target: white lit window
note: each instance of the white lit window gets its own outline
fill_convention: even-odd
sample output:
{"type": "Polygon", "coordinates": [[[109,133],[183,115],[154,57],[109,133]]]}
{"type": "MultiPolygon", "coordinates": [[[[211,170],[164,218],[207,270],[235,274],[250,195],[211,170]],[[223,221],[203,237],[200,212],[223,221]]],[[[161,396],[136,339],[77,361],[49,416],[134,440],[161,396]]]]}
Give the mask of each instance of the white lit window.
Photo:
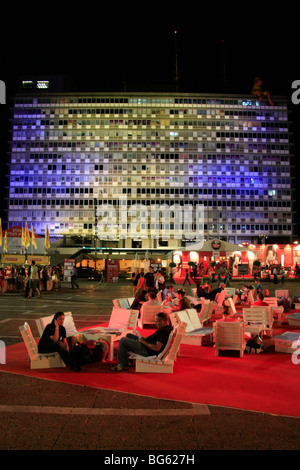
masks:
{"type": "Polygon", "coordinates": [[[39,80],[41,81],[37,81],[37,88],[40,89],[48,89],[49,87],[49,81],[45,80],[39,80]]]}

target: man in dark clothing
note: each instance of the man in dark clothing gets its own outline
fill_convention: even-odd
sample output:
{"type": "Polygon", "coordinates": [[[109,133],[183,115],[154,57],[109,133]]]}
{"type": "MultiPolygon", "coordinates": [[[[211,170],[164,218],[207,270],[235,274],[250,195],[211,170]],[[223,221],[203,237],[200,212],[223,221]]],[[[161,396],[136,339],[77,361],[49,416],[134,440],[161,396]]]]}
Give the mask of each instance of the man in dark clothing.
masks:
{"type": "Polygon", "coordinates": [[[130,353],[135,353],[139,355],[147,357],[147,356],[158,355],[166,346],[172,327],[168,315],[160,311],[155,318],[155,322],[157,326],[156,332],[146,338],[137,335],[129,334],[119,341],[118,352],[118,365],[112,368],[113,371],[121,371],[128,370],[130,353]]]}
{"type": "Polygon", "coordinates": [[[149,292],[150,289],[153,289],[155,286],[155,279],[153,270],[152,266],[151,268],[150,266],[148,274],[147,272],[145,276],[146,281],[146,285],[149,292]]]}

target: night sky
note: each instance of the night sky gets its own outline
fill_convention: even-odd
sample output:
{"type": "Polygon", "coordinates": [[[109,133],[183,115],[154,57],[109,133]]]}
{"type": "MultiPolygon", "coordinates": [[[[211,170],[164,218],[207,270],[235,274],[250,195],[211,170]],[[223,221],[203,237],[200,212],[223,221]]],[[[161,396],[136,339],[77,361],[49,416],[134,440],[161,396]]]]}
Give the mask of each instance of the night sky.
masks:
{"type": "MultiPolygon", "coordinates": [[[[6,21],[12,26],[1,32],[1,78],[6,84],[6,105],[0,105],[1,185],[0,216],[4,222],[6,218],[4,213],[7,181],[7,130],[9,126],[9,99],[14,93],[17,76],[27,74],[61,74],[70,76],[70,91],[120,92],[126,89],[130,91],[174,91],[175,75],[175,51],[177,51],[179,82],[179,92],[204,93],[250,93],[254,76],[260,76],[263,80],[263,86],[274,95],[283,95],[291,102],[293,80],[300,80],[298,28],[297,11],[287,3],[280,7],[264,8],[264,4],[250,3],[242,6],[242,11],[231,2],[222,7],[215,1],[211,7],[196,3],[190,3],[180,8],[172,3],[149,3],[107,7],[89,2],[87,6],[70,4],[61,11],[62,3],[45,5],[30,2],[30,5],[6,7],[6,21]]],[[[300,166],[296,163],[299,158],[300,107],[291,103],[292,130],[294,131],[296,175],[300,166]]]]}

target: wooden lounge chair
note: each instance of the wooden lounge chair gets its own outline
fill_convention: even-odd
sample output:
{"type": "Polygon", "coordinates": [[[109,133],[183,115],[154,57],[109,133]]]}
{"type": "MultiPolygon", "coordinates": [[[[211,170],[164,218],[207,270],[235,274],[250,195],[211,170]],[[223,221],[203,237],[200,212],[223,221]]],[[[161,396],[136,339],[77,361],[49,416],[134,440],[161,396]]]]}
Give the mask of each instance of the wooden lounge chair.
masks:
{"type": "Polygon", "coordinates": [[[236,288],[232,287],[225,287],[224,290],[227,294],[231,296],[231,298],[233,298],[236,292],[236,288]]]}
{"type": "Polygon", "coordinates": [[[185,323],[179,323],[173,330],[170,334],[169,339],[163,351],[159,355],[146,357],[134,354],[130,355],[131,359],[135,359],[135,368],[136,372],[161,373],[173,373],[174,365],[180,346],[180,344],[185,333],[186,325],[185,323]]]}
{"type": "Polygon", "coordinates": [[[284,297],[285,298],[289,299],[289,291],[285,289],[281,290],[275,290],[275,294],[276,298],[284,297]]]}
{"type": "Polygon", "coordinates": [[[284,311],[284,307],[282,306],[278,306],[278,299],[275,297],[264,297],[264,302],[268,303],[268,304],[270,307],[271,312],[272,316],[272,319],[277,318],[279,323],[283,320],[282,319],[284,311]]]}
{"type": "Polygon", "coordinates": [[[140,317],[138,320],[138,324],[139,328],[143,329],[144,325],[155,325],[155,317],[158,313],[162,311],[162,307],[160,303],[152,305],[150,304],[152,303],[145,302],[142,306],[140,310],[140,317]]]}
{"type": "Polygon", "coordinates": [[[262,332],[268,329],[267,307],[262,306],[262,307],[256,306],[258,307],[246,308],[243,309],[243,317],[245,325],[245,333],[249,333],[257,336],[261,339],[262,332]]]}
{"type": "Polygon", "coordinates": [[[120,308],[124,308],[129,309],[131,304],[129,306],[129,302],[127,298],[121,298],[119,299],[113,299],[113,305],[116,307],[120,308]]]}
{"type": "Polygon", "coordinates": [[[209,321],[211,317],[215,302],[211,302],[205,305],[201,311],[199,317],[195,309],[189,309],[182,311],[175,312],[170,314],[171,322],[176,325],[182,322],[186,323],[186,331],[181,343],[187,345],[194,345],[201,346],[205,338],[210,341],[212,339],[212,335],[213,329],[205,326],[205,323],[209,321]]]}
{"type": "MultiPolygon", "coordinates": [[[[73,317],[71,312],[64,312],[65,318],[64,322],[64,326],[66,330],[66,334],[68,338],[68,336],[73,336],[79,334],[76,328],[73,317]]],[[[36,323],[40,337],[41,337],[45,328],[53,319],[53,315],[43,317],[36,320],[36,323]]]]}
{"type": "Polygon", "coordinates": [[[216,321],[213,327],[214,333],[214,347],[216,352],[216,356],[219,356],[219,350],[238,350],[242,358],[246,347],[244,324],[245,323],[238,321],[229,322],[225,321],[216,321]]]}
{"type": "Polygon", "coordinates": [[[36,341],[32,334],[29,324],[26,322],[21,326],[19,328],[23,339],[28,352],[29,360],[31,369],[52,368],[57,368],[66,367],[63,361],[57,352],[51,353],[46,353],[42,354],[38,352],[38,349],[36,341]]]}

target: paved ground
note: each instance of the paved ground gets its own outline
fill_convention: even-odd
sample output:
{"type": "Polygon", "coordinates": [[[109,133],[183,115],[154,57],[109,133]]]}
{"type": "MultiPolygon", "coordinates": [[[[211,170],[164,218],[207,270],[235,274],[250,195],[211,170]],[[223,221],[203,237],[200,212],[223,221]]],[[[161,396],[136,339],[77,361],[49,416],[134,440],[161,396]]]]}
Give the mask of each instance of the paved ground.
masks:
{"type": "MultiPolygon", "coordinates": [[[[118,464],[117,455],[121,458],[139,456],[138,464],[154,464],[152,454],[166,452],[173,457],[164,463],[202,463],[200,450],[300,450],[300,419],[266,414],[228,408],[158,399],[131,394],[66,384],[1,372],[0,379],[0,450],[101,450],[99,462],[118,464]],[[146,451],[140,455],[136,451],[146,451]],[[185,457],[175,457],[182,453],[185,457]],[[115,461],[111,461],[113,452],[115,461]]],[[[25,300],[21,294],[0,294],[1,309],[0,318],[0,338],[7,346],[22,341],[17,327],[27,319],[33,327],[35,318],[61,310],[72,311],[78,327],[109,320],[113,298],[132,296],[132,285],[126,282],[100,287],[94,282],[81,280],[79,289],[72,291],[66,283],[59,291],[43,293],[41,299],[25,300]]],[[[285,286],[292,293],[300,293],[300,281],[288,281],[285,286]]],[[[276,286],[265,283],[273,296],[276,286]]],[[[124,463],[135,466],[136,462],[127,459],[124,463]]],[[[243,283],[235,281],[232,285],[238,287],[243,283]]]]}

